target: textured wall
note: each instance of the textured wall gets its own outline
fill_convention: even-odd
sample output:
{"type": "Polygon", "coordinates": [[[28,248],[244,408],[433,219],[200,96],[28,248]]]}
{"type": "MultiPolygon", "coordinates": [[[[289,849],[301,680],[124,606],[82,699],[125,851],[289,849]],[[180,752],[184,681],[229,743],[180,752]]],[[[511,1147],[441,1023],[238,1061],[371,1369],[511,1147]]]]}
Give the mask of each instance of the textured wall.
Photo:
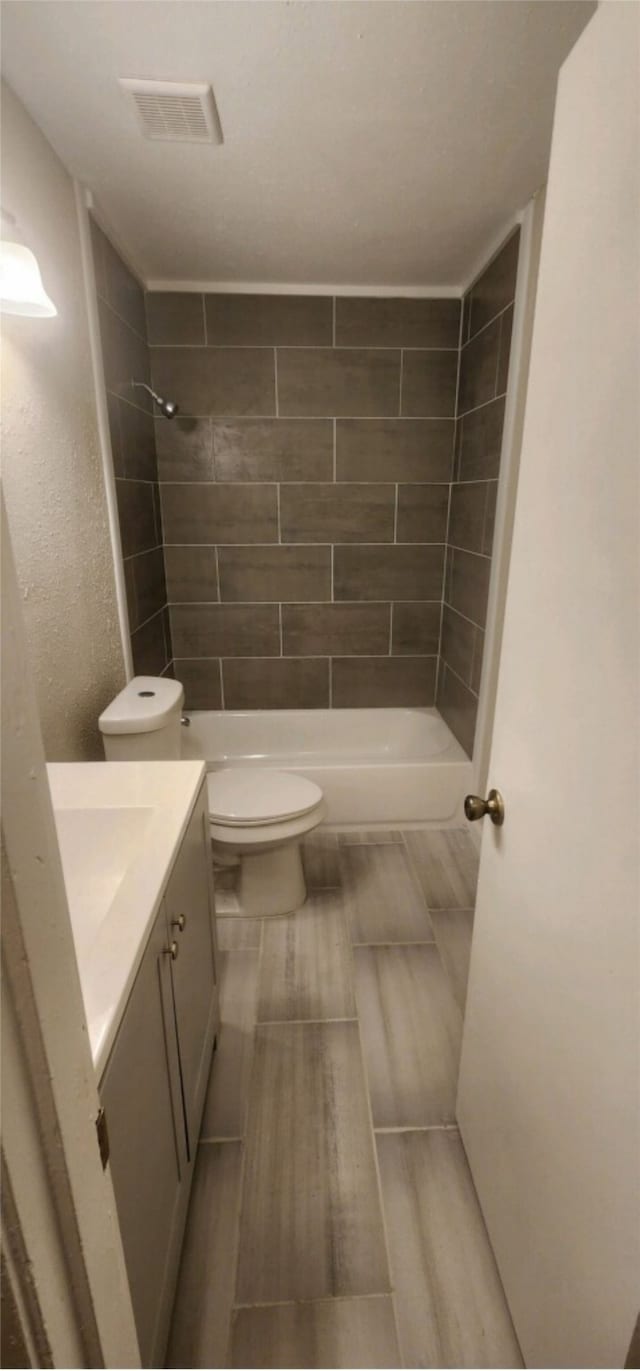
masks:
{"type": "Polygon", "coordinates": [[[90,221],[113,466],[114,470],[131,639],[134,674],[161,675],[168,669],[172,654],[165,579],[152,398],[141,388],[131,386],[132,379],[149,384],[150,376],[143,288],[95,221],[90,221]]]}
{"type": "Polygon", "coordinates": [[[15,215],[40,263],[45,284],[59,311],[56,319],[2,318],[2,430],[3,484],[47,758],[51,760],[83,760],[102,756],[97,716],[125,681],[103,475],[99,449],[87,322],[73,184],[56,154],[11,91],[2,87],[2,206],[15,215]]]}
{"type": "Polygon", "coordinates": [[[459,300],[376,299],[155,293],[146,298],[153,384],[182,406],[179,420],[155,422],[175,673],[184,682],[190,707],[218,708],[428,705],[434,702],[440,625],[447,512],[452,465],[460,316],[459,300]]]}
{"type": "Polygon", "coordinates": [[[452,485],[447,538],[447,555],[437,700],[439,709],[467,753],[472,755],[481,677],[497,491],[506,396],[520,232],[514,232],[468,292],[464,301],[457,411],[454,478],[452,485]]]}

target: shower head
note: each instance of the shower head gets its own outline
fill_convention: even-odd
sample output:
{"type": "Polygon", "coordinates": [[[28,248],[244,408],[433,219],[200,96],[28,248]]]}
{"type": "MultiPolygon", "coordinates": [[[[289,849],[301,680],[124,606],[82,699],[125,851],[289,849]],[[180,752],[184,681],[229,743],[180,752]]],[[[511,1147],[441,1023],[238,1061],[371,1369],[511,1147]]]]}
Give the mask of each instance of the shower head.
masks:
{"type": "Polygon", "coordinates": [[[179,407],[177,403],[171,400],[165,400],[160,396],[149,386],[145,383],[132,380],[130,384],[134,387],[144,388],[152,397],[164,417],[170,420],[179,413],[179,407]]]}

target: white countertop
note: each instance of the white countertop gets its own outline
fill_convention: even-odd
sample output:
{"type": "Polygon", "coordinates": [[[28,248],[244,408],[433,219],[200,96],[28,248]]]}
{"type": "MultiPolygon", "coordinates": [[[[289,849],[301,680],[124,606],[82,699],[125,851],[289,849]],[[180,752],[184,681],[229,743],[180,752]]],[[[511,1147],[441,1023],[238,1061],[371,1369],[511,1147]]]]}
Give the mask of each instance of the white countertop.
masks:
{"type": "Polygon", "coordinates": [[[167,878],[183,838],[205,771],[202,761],[133,762],[58,763],[47,766],[92,1055],[98,1078],[102,1075],[165,888],[167,878]]]}

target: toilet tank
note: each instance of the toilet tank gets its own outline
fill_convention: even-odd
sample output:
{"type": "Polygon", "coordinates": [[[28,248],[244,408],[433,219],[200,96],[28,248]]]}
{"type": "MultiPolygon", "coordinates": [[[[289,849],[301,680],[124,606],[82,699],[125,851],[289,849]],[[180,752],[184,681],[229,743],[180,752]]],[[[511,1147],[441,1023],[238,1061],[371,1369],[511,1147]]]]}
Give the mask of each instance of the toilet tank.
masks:
{"type": "Polygon", "coordinates": [[[105,759],[113,761],[142,760],[171,760],[180,758],[181,740],[181,716],[184,694],[182,684],[169,678],[138,676],[132,679],[101,714],[98,721],[103,740],[105,759]]]}

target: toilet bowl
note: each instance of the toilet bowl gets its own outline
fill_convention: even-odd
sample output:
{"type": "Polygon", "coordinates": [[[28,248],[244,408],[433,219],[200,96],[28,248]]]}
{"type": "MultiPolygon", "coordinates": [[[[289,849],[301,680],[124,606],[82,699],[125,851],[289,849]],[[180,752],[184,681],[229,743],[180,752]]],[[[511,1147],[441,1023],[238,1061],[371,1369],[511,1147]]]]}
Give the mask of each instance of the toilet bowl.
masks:
{"type": "MultiPolygon", "coordinates": [[[[300,847],[302,838],[322,822],[326,809],[321,789],[313,782],[299,775],[275,770],[239,767],[208,772],[207,780],[213,859],[221,866],[239,866],[239,896],[242,912],[259,915],[286,914],[304,903],[306,892],[300,847]]],[[[166,760],[180,757],[181,712],[184,696],[182,684],[169,678],[134,677],[104,711],[99,720],[106,760],[166,760]]]]}
{"type": "Polygon", "coordinates": [[[214,860],[224,866],[239,864],[239,901],[243,913],[261,915],[285,914],[301,906],[307,897],[300,846],[303,837],[321,823],[326,811],[321,789],[313,782],[296,774],[264,769],[239,767],[210,772],[207,778],[211,832],[214,860]]]}

